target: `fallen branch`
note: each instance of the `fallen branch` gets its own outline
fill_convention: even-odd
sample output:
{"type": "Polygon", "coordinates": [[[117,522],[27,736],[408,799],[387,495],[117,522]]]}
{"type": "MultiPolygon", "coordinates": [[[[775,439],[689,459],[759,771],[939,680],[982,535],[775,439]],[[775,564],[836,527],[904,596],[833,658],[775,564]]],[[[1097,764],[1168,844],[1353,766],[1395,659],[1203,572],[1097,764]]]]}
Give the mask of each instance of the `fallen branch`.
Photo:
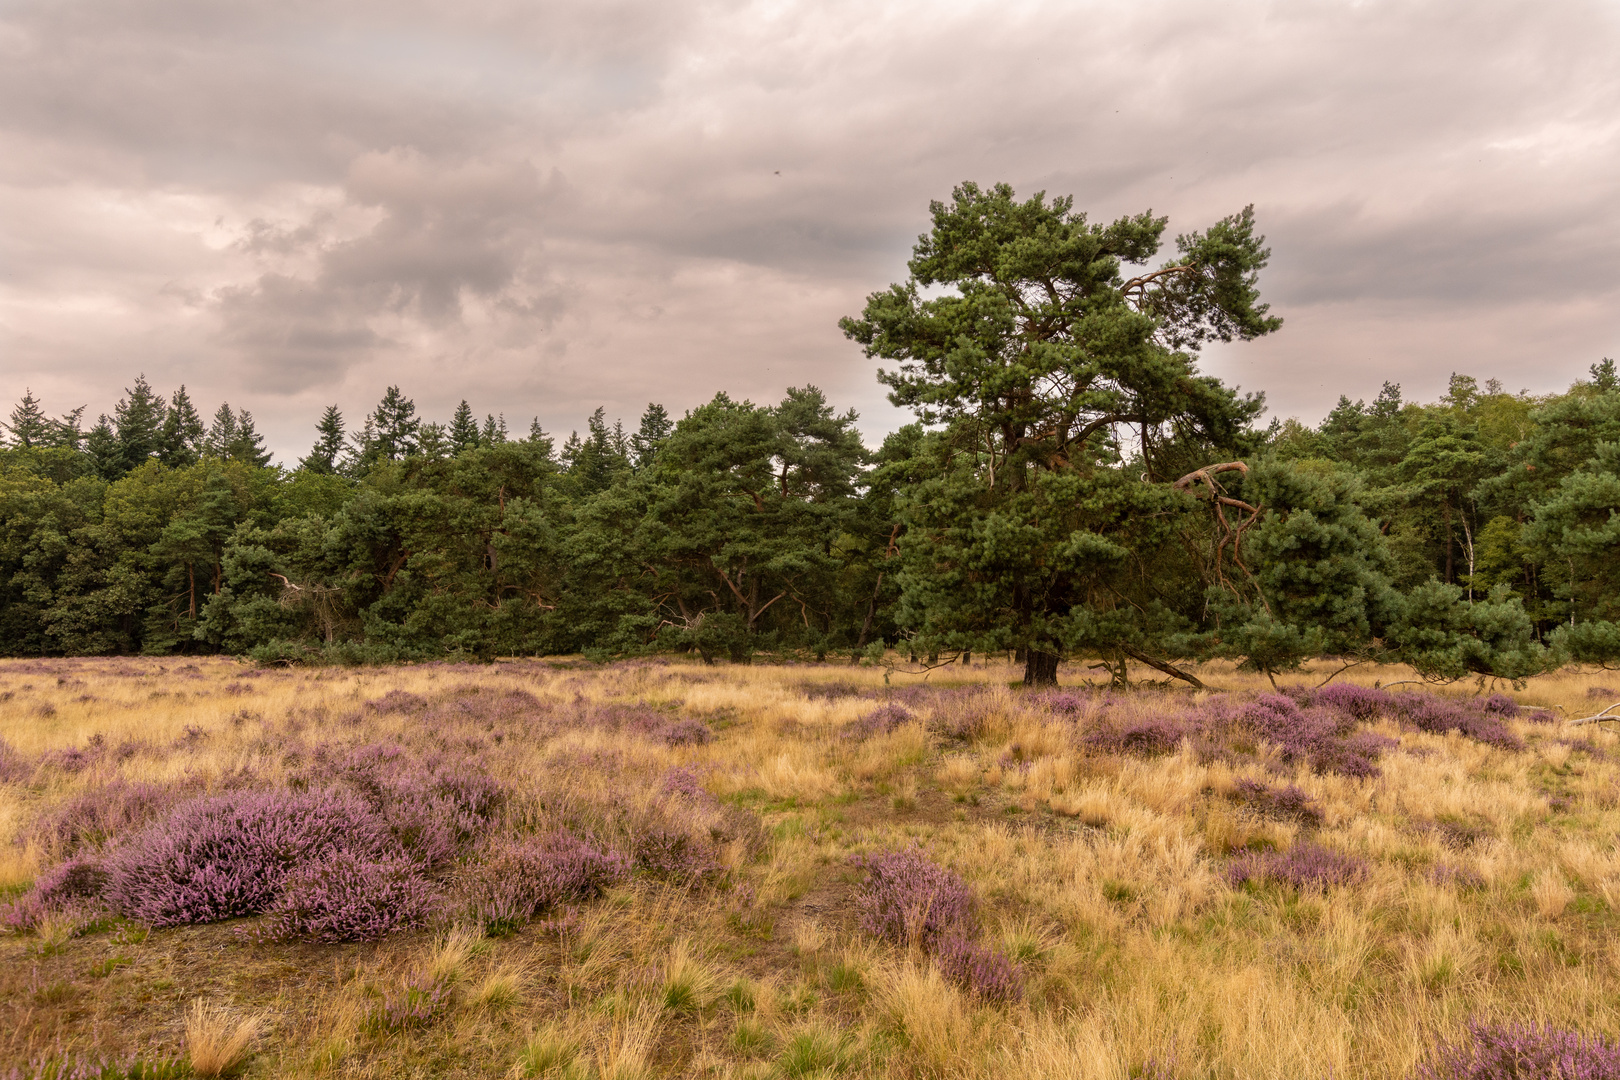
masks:
{"type": "Polygon", "coordinates": [[[1187,682],[1197,689],[1206,689],[1205,684],[1194,675],[1167,661],[1162,661],[1128,646],[1120,648],[1126,655],[1177,679],[1187,682]]]}
{"type": "Polygon", "coordinates": [[[1334,678],[1353,667],[1369,662],[1371,662],[1367,659],[1360,659],[1347,664],[1332,673],[1320,683],[1316,685],[1318,689],[1327,685],[1334,678]]]}
{"type": "Polygon", "coordinates": [[[1601,722],[1606,720],[1620,722],[1620,716],[1613,716],[1607,715],[1613,710],[1620,707],[1620,702],[1616,702],[1595,715],[1568,721],[1571,726],[1576,726],[1601,722]]]}

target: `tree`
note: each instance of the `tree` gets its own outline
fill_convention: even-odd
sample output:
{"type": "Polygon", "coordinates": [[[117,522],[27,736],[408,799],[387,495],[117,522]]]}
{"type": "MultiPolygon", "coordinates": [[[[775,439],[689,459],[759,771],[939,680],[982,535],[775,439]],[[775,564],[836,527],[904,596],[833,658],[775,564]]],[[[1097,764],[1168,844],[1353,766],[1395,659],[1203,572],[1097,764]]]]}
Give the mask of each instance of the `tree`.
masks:
{"type": "Polygon", "coordinates": [[[401,460],[415,451],[421,422],[415,417],[415,403],[402,394],[397,386],[389,386],[371,418],[375,438],[374,455],[379,460],[401,460]]]}
{"type": "Polygon", "coordinates": [[[181,467],[194,464],[200,459],[205,438],[205,427],[187,392],[184,384],[171,395],[161,432],[158,459],[168,467],[181,467]]]}
{"type": "Polygon", "coordinates": [[[638,430],[631,438],[634,466],[638,471],[651,465],[658,450],[669,437],[674,426],[663,405],[650,402],[641,418],[638,430]]]}
{"type": "Polygon", "coordinates": [[[216,411],[203,443],[203,452],[205,456],[221,460],[230,460],[238,435],[238,422],[236,413],[227,402],[223,402],[216,411]]]}
{"type": "Polygon", "coordinates": [[[265,447],[263,437],[257,431],[251,413],[244,409],[238,411],[236,421],[236,435],[229,447],[229,458],[240,461],[256,468],[267,468],[271,461],[271,456],[265,447]]]}
{"type": "Polygon", "coordinates": [[[508,429],[502,413],[499,417],[488,413],[479,437],[479,446],[492,446],[508,442],[508,429]]]}
{"type": "Polygon", "coordinates": [[[125,473],[123,450],[111,420],[106,414],[100,414],[95,426],[84,435],[84,453],[90,462],[92,472],[104,480],[116,480],[125,473]]]}
{"type": "Polygon", "coordinates": [[[112,423],[117,437],[121,469],[126,473],[160,453],[162,429],[166,412],[162,398],[152,390],[142,374],[137,376],[133,387],[126,389],[124,398],[116,405],[112,423]]]}
{"type": "Polygon", "coordinates": [[[11,433],[11,446],[25,449],[48,445],[51,431],[50,422],[43,412],[37,399],[33,397],[31,390],[25,390],[25,396],[12,411],[7,427],[11,433]]]}
{"type": "Polygon", "coordinates": [[[334,404],[327,406],[316,426],[319,437],[309,455],[300,460],[300,468],[320,475],[331,475],[337,472],[344,445],[344,422],[338,407],[334,404]]]}
{"type": "Polygon", "coordinates": [[[448,430],[448,439],[453,455],[481,446],[478,424],[474,417],[467,401],[463,399],[456,408],[448,430]]]}
{"type": "Polygon", "coordinates": [[[1026,684],[1054,683],[1059,656],[1072,649],[1162,633],[1160,617],[1116,606],[1105,584],[1131,553],[1119,540],[1144,523],[1143,512],[1168,513],[1167,495],[1148,497],[1119,473],[1127,439],[1136,443],[1142,476],[1167,481],[1173,447],[1234,447],[1263,405],[1197,373],[1192,354],[1203,342],[1255,338],[1281,326],[1259,301],[1257,274],[1269,258],[1249,207],[1206,230],[1177,238],[1178,258],[1126,280],[1120,267],[1145,263],[1157,253],[1167,220],[1145,213],[1104,226],[1089,224],[1068,198],[1016,200],[1006,184],[985,191],[970,182],[954,190],[952,204],[931,203],[933,230],[918,239],[907,282],[870,296],[863,314],[839,324],[871,357],[899,361],[898,369],[879,371],[893,401],[946,432],[930,506],[920,492],[909,501],[908,564],[902,583],[902,620],[933,639],[979,648],[1015,647],[1026,650],[1026,684]],[[943,574],[959,587],[950,597],[931,584],[943,574]],[[925,298],[924,289],[950,291],[925,298]]]}

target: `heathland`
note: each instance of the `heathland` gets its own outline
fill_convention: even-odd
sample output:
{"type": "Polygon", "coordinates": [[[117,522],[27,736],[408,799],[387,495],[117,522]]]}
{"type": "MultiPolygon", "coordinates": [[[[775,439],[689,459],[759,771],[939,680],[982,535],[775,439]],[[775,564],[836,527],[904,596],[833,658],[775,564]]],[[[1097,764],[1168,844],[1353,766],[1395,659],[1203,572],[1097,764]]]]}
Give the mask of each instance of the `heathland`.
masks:
{"type": "Polygon", "coordinates": [[[547,661],[267,670],[221,658],[18,660],[0,663],[0,871],[7,931],[0,939],[0,1061],[25,1075],[470,1076],[1334,1078],[1487,1075],[1491,1055],[1564,1053],[1607,1077],[1620,1027],[1620,739],[1599,725],[1566,725],[1620,697],[1599,674],[1553,673],[1510,692],[1417,686],[1403,669],[1325,665],[1270,681],[1217,663],[1196,669],[1205,686],[1008,688],[1020,671],[983,656],[920,678],[869,666],[547,661]]]}

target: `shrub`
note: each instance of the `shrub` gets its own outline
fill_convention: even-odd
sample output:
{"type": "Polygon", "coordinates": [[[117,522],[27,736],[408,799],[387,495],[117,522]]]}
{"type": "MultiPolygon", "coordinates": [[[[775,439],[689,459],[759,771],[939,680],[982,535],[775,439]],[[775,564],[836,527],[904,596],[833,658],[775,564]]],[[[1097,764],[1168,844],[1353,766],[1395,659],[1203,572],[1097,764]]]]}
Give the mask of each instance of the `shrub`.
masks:
{"type": "Polygon", "coordinates": [[[855,858],[854,864],[868,873],[856,896],[862,929],[883,939],[902,945],[916,944],[932,950],[947,934],[968,935],[975,927],[975,901],[971,890],[957,874],[935,863],[919,850],[914,848],[855,858]]]}
{"type": "Polygon", "coordinates": [[[1323,814],[1313,798],[1295,785],[1271,787],[1253,780],[1241,779],[1234,786],[1233,797],[1257,812],[1270,817],[1296,821],[1303,825],[1317,827],[1322,823],[1323,814]]]}
{"type": "Polygon", "coordinates": [[[1121,727],[1103,726],[1088,732],[1082,741],[1089,749],[1105,753],[1151,756],[1174,752],[1191,733],[1185,721],[1164,716],[1154,716],[1121,727]]]}
{"type": "Polygon", "coordinates": [[[694,718],[683,718],[674,721],[666,726],[661,733],[661,739],[667,745],[672,747],[684,745],[705,745],[713,739],[713,733],[707,724],[694,718]]]}
{"type": "Polygon", "coordinates": [[[1356,685],[1351,683],[1335,683],[1308,693],[1305,703],[1333,710],[1360,721],[1371,720],[1391,707],[1392,696],[1388,691],[1356,685]]]}
{"type": "Polygon", "coordinates": [[[110,876],[100,862],[84,857],[74,857],[41,873],[36,880],[33,891],[42,906],[49,909],[59,909],[98,898],[107,885],[110,876]]]}
{"type": "Polygon", "coordinates": [[[1022,997],[1022,975],[1017,966],[1002,952],[982,945],[959,933],[948,933],[940,938],[936,956],[942,975],[987,1001],[998,1002],[1016,1001],[1022,997]]]}
{"type": "Polygon", "coordinates": [[[915,718],[913,713],[902,705],[890,702],[864,714],[845,728],[843,734],[845,738],[861,740],[892,732],[915,718]]]}
{"type": "Polygon", "coordinates": [[[631,861],[623,854],[561,829],[542,836],[531,836],[497,846],[473,873],[470,890],[472,903],[487,922],[516,925],[559,903],[589,900],[628,875],[631,861]]]}
{"type": "Polygon", "coordinates": [[[1251,881],[1276,881],[1302,889],[1348,884],[1360,879],[1365,873],[1365,863],[1358,858],[1309,843],[1301,843],[1283,852],[1251,852],[1233,860],[1227,867],[1227,878],[1235,888],[1251,881]]]}
{"type": "Polygon", "coordinates": [[[30,891],[0,906],[0,928],[13,933],[19,933],[35,929],[49,914],[36,892],[30,891]]]}
{"type": "Polygon", "coordinates": [[[676,822],[649,815],[634,828],[631,844],[634,865],[651,876],[678,883],[691,885],[713,880],[720,875],[722,868],[711,840],[696,835],[676,822]]]}
{"type": "Polygon", "coordinates": [[[1495,1026],[1469,1021],[1466,1034],[1455,1042],[1443,1042],[1413,1074],[1414,1080],[1566,1080],[1620,1080],[1620,1042],[1534,1024],[1495,1026]]]}
{"type": "Polygon", "coordinates": [[[1436,884],[1452,886],[1460,890],[1477,890],[1485,888],[1486,882],[1483,876],[1476,870],[1470,867],[1445,863],[1438,863],[1431,869],[1430,877],[1436,884]]]}
{"type": "Polygon", "coordinates": [[[666,772],[660,786],[660,794],[667,796],[674,796],[697,805],[711,806],[716,803],[715,797],[704,788],[696,771],[686,767],[675,767],[666,772]]]}
{"type": "Polygon", "coordinates": [[[1357,777],[1379,776],[1376,760],[1394,741],[1375,733],[1355,731],[1356,719],[1351,714],[1313,706],[1302,709],[1292,698],[1279,694],[1265,694],[1238,710],[1238,723],[1279,748],[1288,761],[1307,761],[1315,771],[1357,777]]]}
{"type": "Polygon", "coordinates": [[[439,893],[425,877],[420,863],[400,855],[380,856],[336,850],[317,861],[295,868],[285,877],[270,911],[276,916],[270,935],[327,942],[375,940],[394,930],[418,926],[428,921],[438,907],[439,893]]]}
{"type": "Polygon", "coordinates": [[[196,799],[181,805],[164,820],[143,830],[109,859],[110,878],[105,896],[118,911],[157,927],[208,922],[267,911],[285,877],[296,868],[339,851],[380,854],[390,846],[386,832],[373,811],[354,796],[333,791],[314,793],[240,792],[196,799]]]}
{"type": "Polygon", "coordinates": [[[1407,693],[1395,696],[1395,707],[1403,722],[1422,731],[1439,734],[1455,731],[1475,740],[1507,751],[1516,752],[1523,749],[1523,742],[1504,726],[1502,712],[1488,711],[1481,703],[1460,701],[1429,694],[1407,693]]]}

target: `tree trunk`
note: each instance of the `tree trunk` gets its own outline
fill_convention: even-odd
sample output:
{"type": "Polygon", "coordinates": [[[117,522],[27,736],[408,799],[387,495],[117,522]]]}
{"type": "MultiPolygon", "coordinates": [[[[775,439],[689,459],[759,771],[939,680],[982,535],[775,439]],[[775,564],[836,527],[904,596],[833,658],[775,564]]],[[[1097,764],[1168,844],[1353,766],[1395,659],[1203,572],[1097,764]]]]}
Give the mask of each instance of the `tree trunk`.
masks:
{"type": "Polygon", "coordinates": [[[970,650],[964,650],[961,657],[961,663],[964,665],[970,665],[971,663],[972,655],[970,650]]]}
{"type": "Polygon", "coordinates": [[[1058,654],[1030,648],[1025,651],[1026,659],[1023,683],[1025,687],[1057,686],[1057,676],[1059,660],[1058,654]]]}

